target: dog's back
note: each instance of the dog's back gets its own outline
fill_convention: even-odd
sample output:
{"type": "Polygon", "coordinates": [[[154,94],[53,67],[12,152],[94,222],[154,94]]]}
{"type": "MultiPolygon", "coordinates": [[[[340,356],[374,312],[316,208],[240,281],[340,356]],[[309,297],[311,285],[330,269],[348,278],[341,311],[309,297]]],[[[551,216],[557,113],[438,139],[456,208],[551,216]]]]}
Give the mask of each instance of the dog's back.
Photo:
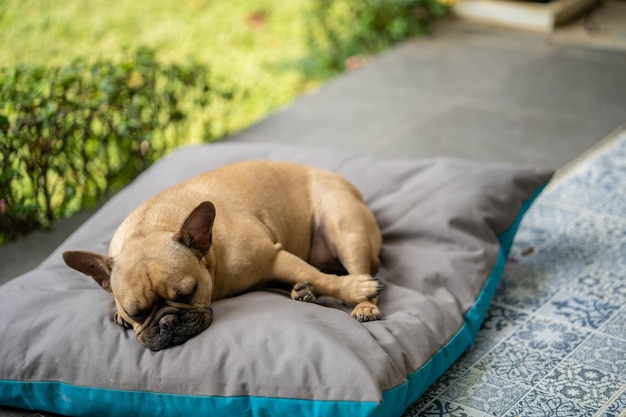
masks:
{"type": "Polygon", "coordinates": [[[215,206],[218,217],[213,230],[216,235],[242,233],[247,236],[254,231],[242,227],[250,218],[263,224],[273,240],[300,257],[307,259],[312,241],[311,234],[320,225],[322,213],[327,210],[340,210],[346,199],[361,201],[361,196],[353,186],[338,175],[312,167],[293,163],[262,161],[244,161],[224,166],[192,178],[157,194],[137,207],[118,228],[110,244],[109,255],[114,256],[121,251],[125,242],[143,236],[147,232],[163,231],[176,232],[189,212],[203,201],[211,201],[215,206]]]}

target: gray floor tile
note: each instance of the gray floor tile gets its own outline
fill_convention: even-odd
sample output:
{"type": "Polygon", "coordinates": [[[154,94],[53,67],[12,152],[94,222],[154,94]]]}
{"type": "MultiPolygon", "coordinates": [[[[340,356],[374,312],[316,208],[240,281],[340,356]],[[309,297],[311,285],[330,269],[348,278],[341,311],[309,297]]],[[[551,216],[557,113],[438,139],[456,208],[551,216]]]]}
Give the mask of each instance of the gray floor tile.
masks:
{"type": "Polygon", "coordinates": [[[280,143],[332,146],[361,152],[401,126],[416,121],[445,98],[433,93],[412,91],[408,92],[391,89],[348,77],[341,77],[313,95],[301,98],[291,106],[273,115],[230,139],[242,141],[264,141],[280,143]]]}
{"type": "Polygon", "coordinates": [[[522,67],[517,68],[505,77],[470,91],[472,97],[498,104],[509,105],[543,111],[549,114],[565,115],[583,120],[596,120],[617,125],[626,122],[626,58],[619,60],[600,60],[590,53],[586,54],[579,50],[577,54],[562,54],[555,50],[553,54],[539,58],[522,67]]]}
{"type": "Polygon", "coordinates": [[[459,93],[490,83],[546,53],[544,49],[539,50],[529,49],[521,50],[489,45],[476,44],[467,39],[445,39],[418,39],[404,44],[383,55],[369,65],[351,75],[351,77],[385,85],[387,88],[423,90],[448,94],[459,93]]]}
{"type": "Polygon", "coordinates": [[[488,162],[519,163],[558,168],[577,157],[596,141],[607,135],[613,129],[601,123],[578,123],[575,119],[556,117],[542,116],[529,112],[486,106],[480,107],[470,102],[461,100],[446,111],[426,123],[392,137],[375,153],[385,157],[421,157],[450,156],[488,162]]]}

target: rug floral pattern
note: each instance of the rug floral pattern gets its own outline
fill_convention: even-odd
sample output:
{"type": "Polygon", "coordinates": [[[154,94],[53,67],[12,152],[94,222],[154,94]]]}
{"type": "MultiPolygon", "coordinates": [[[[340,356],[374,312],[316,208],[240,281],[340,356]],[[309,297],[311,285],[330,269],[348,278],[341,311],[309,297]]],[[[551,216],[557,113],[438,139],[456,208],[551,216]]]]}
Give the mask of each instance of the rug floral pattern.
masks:
{"type": "Polygon", "coordinates": [[[514,417],[575,417],[586,416],[615,417],[626,414],[626,131],[614,141],[553,182],[527,214],[520,228],[501,283],[475,343],[403,416],[514,417]]]}

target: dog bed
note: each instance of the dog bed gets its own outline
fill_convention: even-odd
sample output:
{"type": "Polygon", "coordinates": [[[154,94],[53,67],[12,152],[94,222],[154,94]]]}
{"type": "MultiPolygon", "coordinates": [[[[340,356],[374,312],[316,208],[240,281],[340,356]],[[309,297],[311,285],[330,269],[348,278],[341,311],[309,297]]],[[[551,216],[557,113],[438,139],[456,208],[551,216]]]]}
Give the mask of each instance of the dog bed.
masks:
{"type": "Polygon", "coordinates": [[[164,415],[309,416],[399,416],[471,345],[498,283],[520,219],[551,176],[550,171],[445,159],[421,161],[387,161],[326,149],[223,143],[182,148],[157,163],[113,198],[37,268],[0,287],[0,404],[75,416],[164,415]],[[164,188],[212,168],[244,159],[264,159],[300,162],[335,171],[355,184],[376,216],[383,235],[382,266],[379,276],[385,286],[380,301],[383,320],[361,324],[348,315],[345,308],[292,301],[282,291],[262,290],[213,303],[214,323],[205,331],[181,345],[154,353],[138,344],[132,331],[126,331],[112,321],[115,308],[112,295],[102,290],[92,279],[65,267],[60,253],[68,249],[84,249],[104,253],[116,227],[137,204],[164,188]]]}

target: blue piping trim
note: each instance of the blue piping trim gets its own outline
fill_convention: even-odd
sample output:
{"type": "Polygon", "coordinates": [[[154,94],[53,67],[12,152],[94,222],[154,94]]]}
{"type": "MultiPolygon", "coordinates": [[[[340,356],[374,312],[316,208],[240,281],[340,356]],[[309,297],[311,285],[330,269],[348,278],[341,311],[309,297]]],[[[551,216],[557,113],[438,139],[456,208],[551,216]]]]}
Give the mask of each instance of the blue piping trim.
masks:
{"type": "Polygon", "coordinates": [[[48,411],[65,415],[84,416],[111,416],[130,415],[151,417],[161,415],[224,415],[224,409],[231,415],[257,417],[305,415],[310,416],[400,416],[406,408],[418,399],[434,381],[445,372],[462,353],[472,345],[499,283],[516,233],[524,215],[545,187],[544,184],[522,206],[514,223],[498,237],[500,248],[496,261],[474,305],[464,316],[464,324],[454,336],[419,369],[407,376],[407,380],[399,385],[382,393],[383,402],[335,401],[239,396],[235,397],[200,396],[117,390],[77,386],[56,382],[22,381],[0,380],[0,400],[2,404],[19,408],[48,411]]]}

